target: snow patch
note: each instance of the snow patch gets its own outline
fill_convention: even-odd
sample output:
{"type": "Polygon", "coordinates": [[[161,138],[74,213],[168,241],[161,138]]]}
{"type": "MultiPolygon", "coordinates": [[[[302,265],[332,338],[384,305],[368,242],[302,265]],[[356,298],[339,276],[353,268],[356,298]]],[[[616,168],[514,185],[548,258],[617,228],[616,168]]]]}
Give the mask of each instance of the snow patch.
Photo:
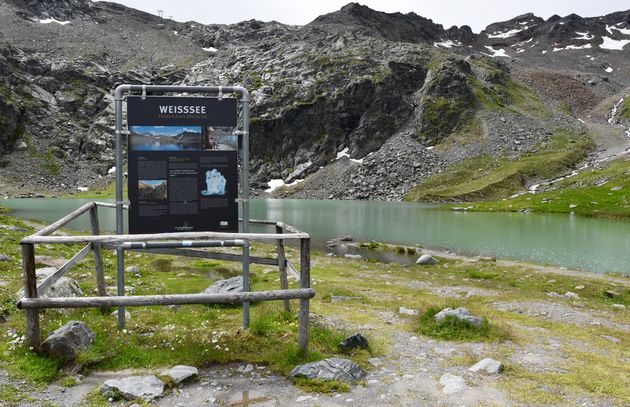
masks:
{"type": "Polygon", "coordinates": [[[618,31],[623,35],[630,35],[630,29],[620,28],[614,27],[614,29],[618,31]]]}
{"type": "Polygon", "coordinates": [[[510,58],[510,56],[506,54],[506,53],[505,49],[501,49],[495,50],[493,47],[489,46],[485,46],[488,50],[492,52],[492,54],[485,54],[487,55],[494,58],[495,57],[505,57],[510,58]]]}
{"type": "Polygon", "coordinates": [[[179,35],[178,31],[173,31],[174,35],[177,35],[175,36],[179,35]]]}
{"type": "Polygon", "coordinates": [[[60,21],[53,18],[48,18],[50,19],[41,19],[37,21],[42,24],[47,24],[54,23],[64,26],[62,25],[66,25],[70,23],[70,21],[60,21]]]}
{"type": "Polygon", "coordinates": [[[112,174],[116,172],[116,168],[115,166],[111,168],[107,171],[108,174],[112,174]]]}
{"type": "Polygon", "coordinates": [[[434,42],[433,46],[435,47],[439,47],[450,48],[454,46],[456,47],[460,47],[462,44],[458,41],[444,40],[440,42],[434,42]]]}
{"type": "Polygon", "coordinates": [[[578,37],[574,37],[574,39],[585,40],[590,40],[594,39],[594,35],[592,35],[588,32],[577,32],[576,30],[576,35],[577,33],[578,37]]]}
{"type": "Polygon", "coordinates": [[[217,52],[217,49],[213,47],[209,47],[207,48],[201,48],[205,51],[213,53],[217,52]]]}
{"type": "Polygon", "coordinates": [[[265,190],[265,192],[270,193],[277,189],[278,188],[284,186],[293,186],[299,183],[305,181],[302,179],[300,179],[288,184],[284,184],[286,183],[281,179],[271,179],[267,184],[269,188],[265,190]]]}
{"type": "Polygon", "coordinates": [[[507,38],[513,36],[518,33],[528,28],[526,25],[525,27],[524,27],[520,29],[513,29],[506,32],[495,32],[492,34],[486,34],[488,38],[507,38]]]}
{"type": "Polygon", "coordinates": [[[360,164],[364,163],[363,162],[363,159],[352,159],[348,153],[349,149],[347,146],[346,148],[341,151],[337,153],[335,160],[338,160],[342,158],[343,157],[348,157],[350,161],[360,164]]]}
{"type": "Polygon", "coordinates": [[[613,72],[613,68],[609,66],[609,67],[603,69],[604,71],[608,73],[612,73],[613,72]]]}
{"type": "Polygon", "coordinates": [[[542,54],[546,54],[548,51],[547,50],[543,50],[542,53],[542,54]]]}
{"type": "Polygon", "coordinates": [[[585,44],[580,46],[576,45],[567,45],[566,47],[562,48],[553,48],[553,52],[561,51],[566,50],[572,50],[587,49],[591,48],[591,44],[585,44]]]}
{"type": "Polygon", "coordinates": [[[616,40],[609,37],[603,36],[602,39],[603,39],[603,43],[599,46],[601,49],[616,50],[622,50],[624,46],[630,43],[630,40],[616,40]]]}

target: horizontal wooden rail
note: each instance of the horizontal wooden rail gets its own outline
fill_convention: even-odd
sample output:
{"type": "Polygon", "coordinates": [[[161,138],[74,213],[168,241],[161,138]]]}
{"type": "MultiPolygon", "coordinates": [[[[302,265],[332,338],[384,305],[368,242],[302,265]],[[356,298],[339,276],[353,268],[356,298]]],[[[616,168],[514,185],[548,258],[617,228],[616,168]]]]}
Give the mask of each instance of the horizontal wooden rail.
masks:
{"type": "Polygon", "coordinates": [[[23,298],[17,302],[17,307],[21,309],[67,308],[112,307],[166,305],[201,304],[234,304],[248,302],[266,301],[292,299],[310,299],[316,294],[312,288],[303,288],[301,289],[277,290],[270,291],[217,294],[189,294],[133,296],[89,297],[41,298],[23,298]]]}
{"type": "Polygon", "coordinates": [[[92,244],[90,243],[85,246],[76,254],[56,271],[48,277],[37,286],[37,292],[38,296],[42,295],[56,282],[64,275],[75,265],[82,260],[91,252],[92,248],[92,244]]]}
{"type": "Polygon", "coordinates": [[[20,243],[25,244],[39,244],[43,243],[52,244],[104,243],[144,242],[151,241],[174,240],[181,240],[215,239],[224,240],[234,239],[255,240],[299,239],[306,239],[310,238],[309,234],[303,232],[299,233],[283,234],[257,233],[235,233],[213,232],[178,232],[176,233],[138,234],[132,235],[66,236],[47,236],[33,235],[23,238],[20,243]]]}
{"type": "Polygon", "coordinates": [[[38,231],[30,236],[46,236],[52,233],[83,214],[88,211],[95,206],[95,202],[89,202],[64,217],[44,228],[38,231]]]}

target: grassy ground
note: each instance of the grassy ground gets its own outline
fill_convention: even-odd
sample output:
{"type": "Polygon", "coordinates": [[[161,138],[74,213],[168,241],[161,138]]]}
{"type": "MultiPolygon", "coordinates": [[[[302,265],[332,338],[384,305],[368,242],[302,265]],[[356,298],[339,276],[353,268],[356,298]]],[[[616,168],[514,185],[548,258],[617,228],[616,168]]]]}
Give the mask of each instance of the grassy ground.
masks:
{"type": "MultiPolygon", "coordinates": [[[[574,305],[581,311],[597,313],[616,323],[630,324],[628,312],[611,310],[611,303],[630,305],[630,281],[618,278],[614,287],[608,276],[588,278],[580,274],[550,275],[527,265],[508,265],[490,260],[443,259],[435,266],[409,266],[333,258],[314,251],[312,261],[312,281],[317,294],[312,302],[311,311],[337,323],[334,330],[324,323],[313,323],[311,333],[311,353],[302,359],[297,352],[297,327],[295,313],[284,313],[280,303],[262,303],[252,305],[252,325],[249,331],[241,330],[241,310],[237,307],[182,306],[180,310],[161,307],[130,308],[131,315],[126,332],[117,332],[115,318],[95,310],[78,310],[65,314],[50,310],[42,315],[42,332],[50,332],[73,318],[85,321],[97,334],[95,345],[79,358],[84,372],[136,368],[153,370],[178,364],[189,364],[200,367],[215,363],[244,362],[267,365],[278,374],[286,375],[296,364],[335,355],[352,359],[367,369],[371,368],[367,360],[373,356],[388,357],[395,332],[399,330],[419,335],[424,342],[431,337],[465,347],[469,343],[486,343],[494,350],[491,356],[505,361],[508,367],[497,383],[516,405],[563,405],[568,393],[590,398],[611,400],[612,406],[630,403],[628,384],[630,365],[622,362],[630,357],[630,340],[626,332],[602,326],[588,325],[582,327],[514,312],[499,311],[492,304],[497,301],[550,301],[567,302],[547,297],[547,292],[575,291],[577,286],[583,286],[574,305]],[[525,346],[540,346],[547,337],[560,341],[567,358],[561,362],[564,374],[533,371],[522,365],[509,358],[525,346]],[[475,315],[484,317],[488,324],[471,334],[470,327],[449,323],[441,327],[431,321],[430,314],[446,306],[467,308],[475,315]],[[376,326],[369,336],[371,349],[342,354],[336,345],[357,326],[365,324],[376,326]],[[400,306],[421,310],[420,317],[409,317],[402,326],[386,325],[383,315],[397,312],[400,306]],[[468,287],[489,291],[489,296],[465,297],[468,287]],[[601,338],[602,333],[621,339],[618,345],[601,338]],[[620,296],[611,300],[603,292],[612,289],[620,296]],[[332,301],[339,294],[353,297],[344,301],[332,301]],[[463,294],[447,297],[443,289],[463,294]]],[[[0,253],[8,254],[13,260],[0,262],[0,282],[0,310],[8,321],[0,324],[0,359],[3,368],[14,377],[40,385],[59,379],[71,386],[73,381],[60,372],[60,362],[30,352],[23,343],[24,314],[15,308],[15,293],[21,286],[19,239],[34,230],[30,225],[1,214],[0,223],[25,228],[26,232],[1,229],[0,253]]],[[[239,264],[161,256],[127,254],[126,265],[140,266],[139,276],[127,275],[127,284],[139,294],[200,292],[215,280],[238,274],[239,264]]],[[[268,266],[252,266],[254,290],[279,287],[277,271],[268,266]]],[[[77,280],[87,295],[92,295],[95,288],[92,262],[86,259],[68,274],[77,280]]],[[[37,248],[37,254],[66,259],[79,248],[44,245],[37,248]]],[[[338,383],[298,382],[302,388],[316,392],[343,391],[348,387],[338,383]]],[[[112,253],[105,253],[107,283],[114,286],[115,262],[112,253]]],[[[271,255],[274,247],[255,244],[253,255],[271,255]]],[[[453,365],[468,365],[472,358],[457,356],[442,362],[453,365]]],[[[15,399],[21,397],[15,390],[0,386],[0,395],[15,399]]],[[[295,260],[299,252],[288,247],[288,258],[295,260]]]]}
{"type": "Polygon", "coordinates": [[[566,179],[554,185],[554,190],[533,195],[527,194],[514,198],[484,202],[477,202],[467,206],[469,211],[479,211],[490,212],[495,211],[510,212],[523,211],[561,213],[568,213],[572,212],[579,215],[594,217],[626,219],[630,217],[630,158],[621,158],[608,163],[603,164],[598,168],[584,171],[577,175],[566,179]]]}
{"type": "Polygon", "coordinates": [[[413,188],[404,198],[408,201],[466,201],[486,199],[499,199],[513,194],[523,189],[526,182],[530,180],[545,179],[556,176],[572,167],[583,159],[593,144],[585,134],[578,134],[564,130],[558,130],[554,135],[552,141],[538,153],[527,154],[516,160],[510,160],[506,158],[497,158],[486,155],[471,158],[458,163],[445,172],[431,177],[413,188]]]}

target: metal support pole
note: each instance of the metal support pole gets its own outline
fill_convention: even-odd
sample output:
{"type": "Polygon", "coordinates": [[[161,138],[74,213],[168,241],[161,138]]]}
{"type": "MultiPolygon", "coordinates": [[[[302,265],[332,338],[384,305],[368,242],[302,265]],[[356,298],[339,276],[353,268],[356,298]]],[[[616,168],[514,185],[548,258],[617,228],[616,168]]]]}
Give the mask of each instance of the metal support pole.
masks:
{"type": "MultiPolygon", "coordinates": [[[[246,89],[242,88],[242,93],[242,158],[242,215],[243,221],[242,223],[243,233],[249,233],[249,95],[246,89]]],[[[243,247],[243,288],[246,293],[250,290],[249,255],[249,243],[243,247]]],[[[248,330],[250,322],[250,305],[248,301],[243,304],[243,328],[248,330]]]]}
{"type": "MultiPolygon", "coordinates": [[[[122,95],[126,90],[130,90],[131,86],[127,85],[120,85],[115,92],[115,126],[116,148],[115,152],[116,168],[116,234],[123,235],[123,174],[122,143],[122,95]]],[[[116,250],[117,260],[117,292],[118,296],[124,296],[125,292],[124,288],[124,251],[119,243],[116,250]]],[[[121,330],[125,328],[125,307],[118,307],[118,329],[121,330]]]]}
{"type": "MultiPolygon", "coordinates": [[[[24,275],[24,294],[26,298],[38,298],[35,264],[34,244],[22,244],[22,256],[24,275]]],[[[26,310],[26,333],[29,346],[32,350],[37,351],[39,347],[41,339],[40,337],[39,314],[38,310],[26,310]]]]}

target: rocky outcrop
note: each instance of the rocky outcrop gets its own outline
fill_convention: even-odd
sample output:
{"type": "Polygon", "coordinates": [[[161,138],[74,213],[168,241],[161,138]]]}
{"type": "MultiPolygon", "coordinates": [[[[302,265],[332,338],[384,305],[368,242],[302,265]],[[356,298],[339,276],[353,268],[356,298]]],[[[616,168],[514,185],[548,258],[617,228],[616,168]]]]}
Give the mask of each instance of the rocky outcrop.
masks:
{"type": "Polygon", "coordinates": [[[290,374],[291,378],[303,377],[311,379],[328,380],[336,380],[346,382],[353,385],[358,380],[362,379],[366,374],[362,368],[350,360],[337,358],[330,358],[315,362],[309,363],[295,367],[290,374]]]}
{"type": "Polygon", "coordinates": [[[235,293],[243,291],[243,276],[237,276],[227,279],[223,280],[219,280],[215,282],[209,287],[205,289],[202,293],[205,294],[216,294],[235,293]]]}
{"type": "Polygon", "coordinates": [[[164,393],[164,383],[154,375],[148,375],[144,376],[132,376],[121,379],[115,379],[107,380],[101,387],[101,393],[106,397],[115,399],[119,396],[127,400],[132,400],[141,399],[145,401],[150,402],[157,398],[161,397],[164,393]]]}
{"type": "Polygon", "coordinates": [[[94,341],[96,335],[88,328],[86,324],[80,321],[70,321],[65,325],[52,332],[41,344],[39,350],[42,352],[65,361],[72,361],[76,359],[81,351],[87,349],[94,341]]]}

